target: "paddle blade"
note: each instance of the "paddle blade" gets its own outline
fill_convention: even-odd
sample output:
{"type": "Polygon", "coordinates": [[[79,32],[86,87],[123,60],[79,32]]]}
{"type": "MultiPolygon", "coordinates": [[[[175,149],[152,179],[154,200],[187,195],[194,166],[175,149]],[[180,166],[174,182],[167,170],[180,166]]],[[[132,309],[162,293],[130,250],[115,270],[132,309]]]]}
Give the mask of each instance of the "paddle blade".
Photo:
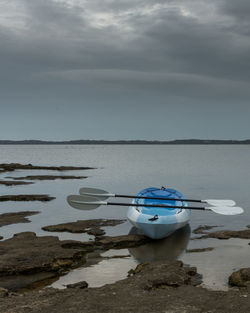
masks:
{"type": "Polygon", "coordinates": [[[212,199],[208,199],[206,200],[202,200],[202,202],[205,202],[211,205],[216,206],[234,206],[236,204],[235,201],[231,200],[220,200],[212,199]]]}
{"type": "Polygon", "coordinates": [[[209,209],[218,214],[225,215],[236,215],[241,214],[245,211],[240,207],[235,207],[223,206],[220,206],[216,207],[210,207],[205,209],[209,209]]]}
{"type": "Polygon", "coordinates": [[[69,195],[67,198],[67,203],[68,201],[69,205],[76,209],[81,210],[93,210],[99,207],[100,205],[105,204],[106,204],[106,202],[100,201],[98,198],[86,196],[76,195],[69,195]]]}
{"type": "Polygon", "coordinates": [[[108,192],[104,190],[95,188],[90,188],[84,187],[79,190],[80,195],[83,195],[96,197],[101,200],[104,200],[110,197],[114,197],[115,195],[108,192]]]}

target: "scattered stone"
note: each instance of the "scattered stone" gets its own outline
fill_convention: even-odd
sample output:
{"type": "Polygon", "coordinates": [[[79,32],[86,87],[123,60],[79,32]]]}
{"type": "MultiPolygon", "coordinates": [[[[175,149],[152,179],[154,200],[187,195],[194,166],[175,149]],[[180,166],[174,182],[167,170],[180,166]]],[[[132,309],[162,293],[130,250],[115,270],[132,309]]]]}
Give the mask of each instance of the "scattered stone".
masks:
{"type": "Polygon", "coordinates": [[[88,287],[88,283],[86,281],[82,281],[77,283],[71,284],[66,285],[67,288],[72,288],[83,289],[88,287]]]}
{"type": "Polygon", "coordinates": [[[46,226],[42,228],[43,230],[53,232],[61,232],[82,233],[87,233],[90,235],[101,236],[105,234],[105,232],[104,231],[100,229],[100,227],[113,226],[115,226],[125,222],[127,220],[118,220],[114,219],[110,220],[104,219],[95,219],[93,220],[79,220],[75,222],[59,224],[57,225],[46,226]]]}
{"type": "Polygon", "coordinates": [[[202,248],[192,249],[188,249],[187,248],[186,253],[198,253],[202,252],[211,251],[215,249],[212,247],[206,247],[208,248],[202,248]]]}
{"type": "Polygon", "coordinates": [[[22,212],[17,212],[0,214],[0,227],[11,224],[22,223],[27,223],[31,221],[25,217],[30,216],[40,213],[39,211],[24,211],[22,212]]]}
{"type": "Polygon", "coordinates": [[[250,268],[243,268],[237,271],[232,273],[229,278],[229,285],[233,286],[242,287],[247,287],[247,285],[250,285],[250,268]]]}
{"type": "Polygon", "coordinates": [[[0,183],[1,185],[10,186],[22,185],[33,184],[33,182],[17,181],[15,181],[11,180],[13,181],[7,180],[0,180],[0,183]]]}
{"type": "Polygon", "coordinates": [[[203,225],[205,226],[200,226],[193,230],[193,233],[196,234],[205,234],[208,233],[204,231],[206,231],[216,227],[220,227],[219,226],[215,226],[203,225]]]}
{"type": "Polygon", "coordinates": [[[84,167],[66,166],[38,166],[30,164],[9,163],[3,163],[1,164],[0,165],[0,171],[3,172],[7,172],[14,171],[19,169],[32,170],[55,170],[60,171],[79,170],[84,170],[95,169],[91,167],[84,167]]]}
{"type": "Polygon", "coordinates": [[[7,178],[11,178],[15,180],[49,180],[64,179],[62,180],[69,179],[84,179],[88,177],[86,176],[73,176],[67,175],[69,176],[64,175],[58,176],[60,175],[28,175],[30,176],[20,177],[5,177],[7,178]]]}
{"type": "Polygon", "coordinates": [[[4,195],[0,196],[0,202],[7,201],[41,201],[45,202],[46,201],[50,201],[56,198],[47,195],[39,194],[29,194],[27,195],[4,195]]]}

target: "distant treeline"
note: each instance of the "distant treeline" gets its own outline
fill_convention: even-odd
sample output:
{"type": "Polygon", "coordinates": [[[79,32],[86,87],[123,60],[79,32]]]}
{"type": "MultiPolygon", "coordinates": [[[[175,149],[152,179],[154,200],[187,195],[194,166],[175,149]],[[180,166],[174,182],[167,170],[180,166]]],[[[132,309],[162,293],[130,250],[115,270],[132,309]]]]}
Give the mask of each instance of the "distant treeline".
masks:
{"type": "Polygon", "coordinates": [[[161,141],[134,140],[118,140],[112,141],[114,140],[81,140],[59,141],[53,141],[31,140],[24,140],[20,141],[8,140],[0,140],[0,145],[50,145],[48,144],[55,145],[80,145],[95,144],[99,145],[108,144],[122,144],[137,145],[142,144],[147,145],[168,145],[191,144],[216,144],[220,145],[227,144],[250,144],[250,139],[242,140],[213,140],[191,139],[182,139],[184,140],[161,141]]]}

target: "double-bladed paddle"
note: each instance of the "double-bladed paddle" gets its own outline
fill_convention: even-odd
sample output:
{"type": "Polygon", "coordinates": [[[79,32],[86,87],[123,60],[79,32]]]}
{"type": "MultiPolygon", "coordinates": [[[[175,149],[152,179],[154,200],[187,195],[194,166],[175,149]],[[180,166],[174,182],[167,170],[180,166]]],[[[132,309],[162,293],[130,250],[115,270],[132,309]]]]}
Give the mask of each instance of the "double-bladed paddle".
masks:
{"type": "Polygon", "coordinates": [[[235,201],[231,200],[225,200],[209,199],[205,200],[189,199],[181,199],[161,197],[157,197],[139,196],[125,195],[109,193],[110,192],[101,189],[91,188],[84,187],[79,190],[80,194],[81,195],[92,196],[97,198],[100,200],[104,200],[109,198],[110,197],[130,198],[143,199],[165,200],[168,201],[179,201],[194,202],[208,204],[214,206],[233,206],[236,204],[235,201]]]}
{"type": "MultiPolygon", "coordinates": [[[[180,209],[203,210],[209,210],[214,212],[218,214],[227,215],[235,215],[243,213],[245,211],[240,207],[225,206],[205,207],[200,207],[180,206],[176,206],[153,204],[139,204],[123,203],[109,202],[103,201],[98,198],[90,196],[76,195],[69,195],[67,198],[68,203],[74,208],[81,210],[93,210],[97,208],[102,205],[124,206],[145,207],[165,208],[176,209],[176,208],[180,209]]],[[[165,197],[164,200],[166,200],[165,197]]]]}

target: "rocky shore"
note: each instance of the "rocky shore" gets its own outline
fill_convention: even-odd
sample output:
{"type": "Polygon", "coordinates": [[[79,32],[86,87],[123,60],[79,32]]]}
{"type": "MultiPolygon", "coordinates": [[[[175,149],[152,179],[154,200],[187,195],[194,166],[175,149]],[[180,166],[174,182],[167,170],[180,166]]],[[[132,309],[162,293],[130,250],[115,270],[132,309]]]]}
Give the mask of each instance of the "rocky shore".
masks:
{"type": "Polygon", "coordinates": [[[157,262],[142,264],[136,268],[133,275],[121,281],[98,288],[88,288],[85,282],[78,287],[61,290],[50,288],[23,294],[18,294],[2,289],[0,291],[1,312],[8,313],[56,313],[60,312],[83,313],[90,313],[103,312],[112,313],[123,312],[150,313],[154,312],[167,313],[225,313],[244,313],[249,312],[250,304],[250,294],[248,290],[231,290],[227,292],[221,291],[213,291],[205,289],[199,286],[201,279],[195,268],[185,266],[179,261],[173,262],[157,262]]]}

